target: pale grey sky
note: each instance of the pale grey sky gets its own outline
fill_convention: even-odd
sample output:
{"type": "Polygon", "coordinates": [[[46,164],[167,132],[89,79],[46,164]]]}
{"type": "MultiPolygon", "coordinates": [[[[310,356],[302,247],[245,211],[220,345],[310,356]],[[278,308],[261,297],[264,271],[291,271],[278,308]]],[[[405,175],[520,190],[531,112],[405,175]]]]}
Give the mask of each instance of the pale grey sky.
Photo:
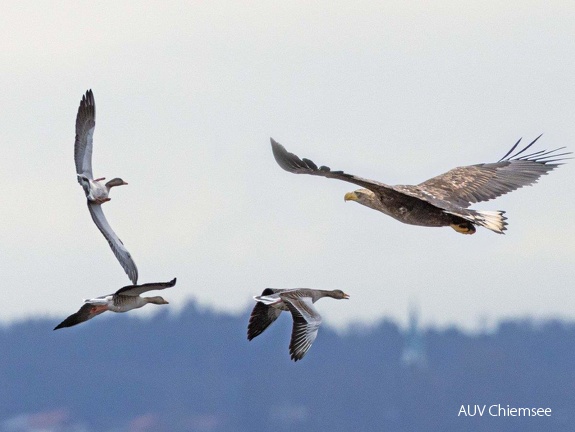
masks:
{"type": "MultiPolygon", "coordinates": [[[[86,2],[77,0],[54,3],[24,1],[0,6],[1,69],[0,140],[3,152],[0,161],[4,205],[0,206],[2,254],[3,306],[0,321],[50,315],[56,320],[80,307],[82,299],[112,292],[130,282],[88,214],[82,189],[76,182],[73,157],[75,115],[83,92],[92,87],[97,108],[93,166],[95,176],[122,177],[130,185],[114,189],[104,209],[110,223],[131,252],[140,271],[140,283],[178,279],[177,286],[164,294],[174,312],[190,298],[215,309],[237,312],[246,308],[264,287],[342,288],[352,300],[320,305],[326,322],[340,327],[353,322],[369,323],[384,316],[405,321],[409,302],[418,303],[424,324],[476,327],[479,321],[522,316],[575,318],[573,285],[575,269],[575,162],[569,162],[536,184],[475,208],[507,210],[509,228],[504,237],[480,228],[474,236],[461,236],[449,228],[435,229],[408,226],[354,203],[344,203],[343,197],[354,185],[284,172],[274,161],[268,140],[271,135],[293,152],[321,164],[391,184],[417,183],[456,166],[499,160],[519,137],[529,140],[544,132],[537,148],[567,147],[575,151],[575,6],[571,1],[450,2],[245,2],[223,1],[197,2],[86,2]]],[[[132,313],[144,315],[160,308],[151,307],[132,313]]]]}

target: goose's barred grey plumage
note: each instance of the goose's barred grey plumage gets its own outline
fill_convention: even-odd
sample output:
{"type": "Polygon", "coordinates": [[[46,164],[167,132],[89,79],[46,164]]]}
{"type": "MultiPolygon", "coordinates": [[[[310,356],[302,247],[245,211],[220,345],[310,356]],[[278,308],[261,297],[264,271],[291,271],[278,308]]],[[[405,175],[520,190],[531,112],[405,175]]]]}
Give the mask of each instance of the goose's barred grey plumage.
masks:
{"type": "Polygon", "coordinates": [[[339,299],[346,299],[350,297],[341,290],[321,290],[305,288],[293,289],[278,289],[266,288],[261,295],[253,297],[257,302],[252,311],[248,326],[247,336],[249,341],[262,333],[278,318],[282,311],[288,311],[292,314],[293,323],[291,339],[289,349],[291,359],[295,361],[302,359],[313,344],[322,321],[320,316],[313,304],[321,298],[328,297],[339,299]]]}
{"type": "Polygon", "coordinates": [[[54,330],[66,327],[70,327],[86,321],[106,311],[109,311],[121,313],[145,306],[147,304],[169,304],[166,300],[159,296],[149,297],[139,297],[142,293],[154,290],[161,290],[172,287],[177,283],[175,278],[168,282],[147,283],[147,284],[125,286],[112,294],[84,300],[84,305],[75,313],[71,315],[54,328],[54,330]]]}
{"type": "Polygon", "coordinates": [[[528,145],[515,153],[520,140],[497,162],[458,167],[417,185],[398,185],[392,186],[339,171],[332,170],[326,166],[318,166],[312,161],[289,152],[271,137],[271,144],[274,157],[280,167],[289,172],[297,174],[306,174],[341,180],[355,184],[364,188],[345,194],[345,200],[352,200],[388,215],[404,223],[431,227],[450,226],[458,232],[465,234],[474,234],[476,225],[485,227],[497,233],[504,233],[507,223],[503,211],[480,211],[467,208],[473,203],[490,200],[522,187],[536,183],[539,178],[559,166],[571,152],[560,152],[564,147],[548,151],[542,150],[526,154],[527,150],[539,139],[541,135],[528,145]]]}
{"type": "Polygon", "coordinates": [[[131,281],[136,285],[138,278],[138,270],[131,255],[123,243],[110,226],[102,210],[101,205],[110,200],[109,193],[112,187],[128,184],[119,178],[115,178],[103,184],[104,178],[94,179],[92,169],[93,136],[95,128],[95,117],[96,113],[94,96],[92,90],[88,90],[81,100],[76,119],[76,134],[74,150],[74,155],[77,177],[78,181],[84,190],[87,200],[88,209],[94,222],[108,243],[114,254],[131,281]]]}

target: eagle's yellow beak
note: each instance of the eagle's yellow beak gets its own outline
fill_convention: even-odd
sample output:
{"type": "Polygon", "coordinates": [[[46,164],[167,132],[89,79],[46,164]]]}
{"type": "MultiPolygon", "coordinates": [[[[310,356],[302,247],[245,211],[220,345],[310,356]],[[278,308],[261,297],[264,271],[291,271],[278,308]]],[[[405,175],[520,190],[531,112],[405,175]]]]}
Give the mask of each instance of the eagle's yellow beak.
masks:
{"type": "Polygon", "coordinates": [[[354,193],[356,192],[347,192],[344,197],[344,201],[353,200],[351,201],[356,201],[358,200],[358,196],[354,193]]]}

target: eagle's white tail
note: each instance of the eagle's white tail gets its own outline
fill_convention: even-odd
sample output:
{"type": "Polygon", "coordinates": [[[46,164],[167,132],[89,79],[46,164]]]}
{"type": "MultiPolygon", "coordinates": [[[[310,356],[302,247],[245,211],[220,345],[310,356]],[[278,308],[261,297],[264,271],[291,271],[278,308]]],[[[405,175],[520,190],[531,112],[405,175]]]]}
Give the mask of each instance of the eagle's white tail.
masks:
{"type": "Polygon", "coordinates": [[[476,211],[474,223],[478,225],[486,228],[502,235],[506,229],[507,222],[504,222],[508,219],[504,215],[505,211],[476,211]]]}

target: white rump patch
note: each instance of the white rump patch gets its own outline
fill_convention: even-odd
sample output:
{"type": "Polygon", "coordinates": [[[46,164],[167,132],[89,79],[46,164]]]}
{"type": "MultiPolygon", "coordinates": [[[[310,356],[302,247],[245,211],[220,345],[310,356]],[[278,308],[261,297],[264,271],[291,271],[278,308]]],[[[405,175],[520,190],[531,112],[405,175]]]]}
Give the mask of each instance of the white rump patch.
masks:
{"type": "Polygon", "coordinates": [[[278,303],[282,301],[282,299],[278,297],[264,296],[254,296],[255,300],[267,305],[272,305],[278,303]]]}

